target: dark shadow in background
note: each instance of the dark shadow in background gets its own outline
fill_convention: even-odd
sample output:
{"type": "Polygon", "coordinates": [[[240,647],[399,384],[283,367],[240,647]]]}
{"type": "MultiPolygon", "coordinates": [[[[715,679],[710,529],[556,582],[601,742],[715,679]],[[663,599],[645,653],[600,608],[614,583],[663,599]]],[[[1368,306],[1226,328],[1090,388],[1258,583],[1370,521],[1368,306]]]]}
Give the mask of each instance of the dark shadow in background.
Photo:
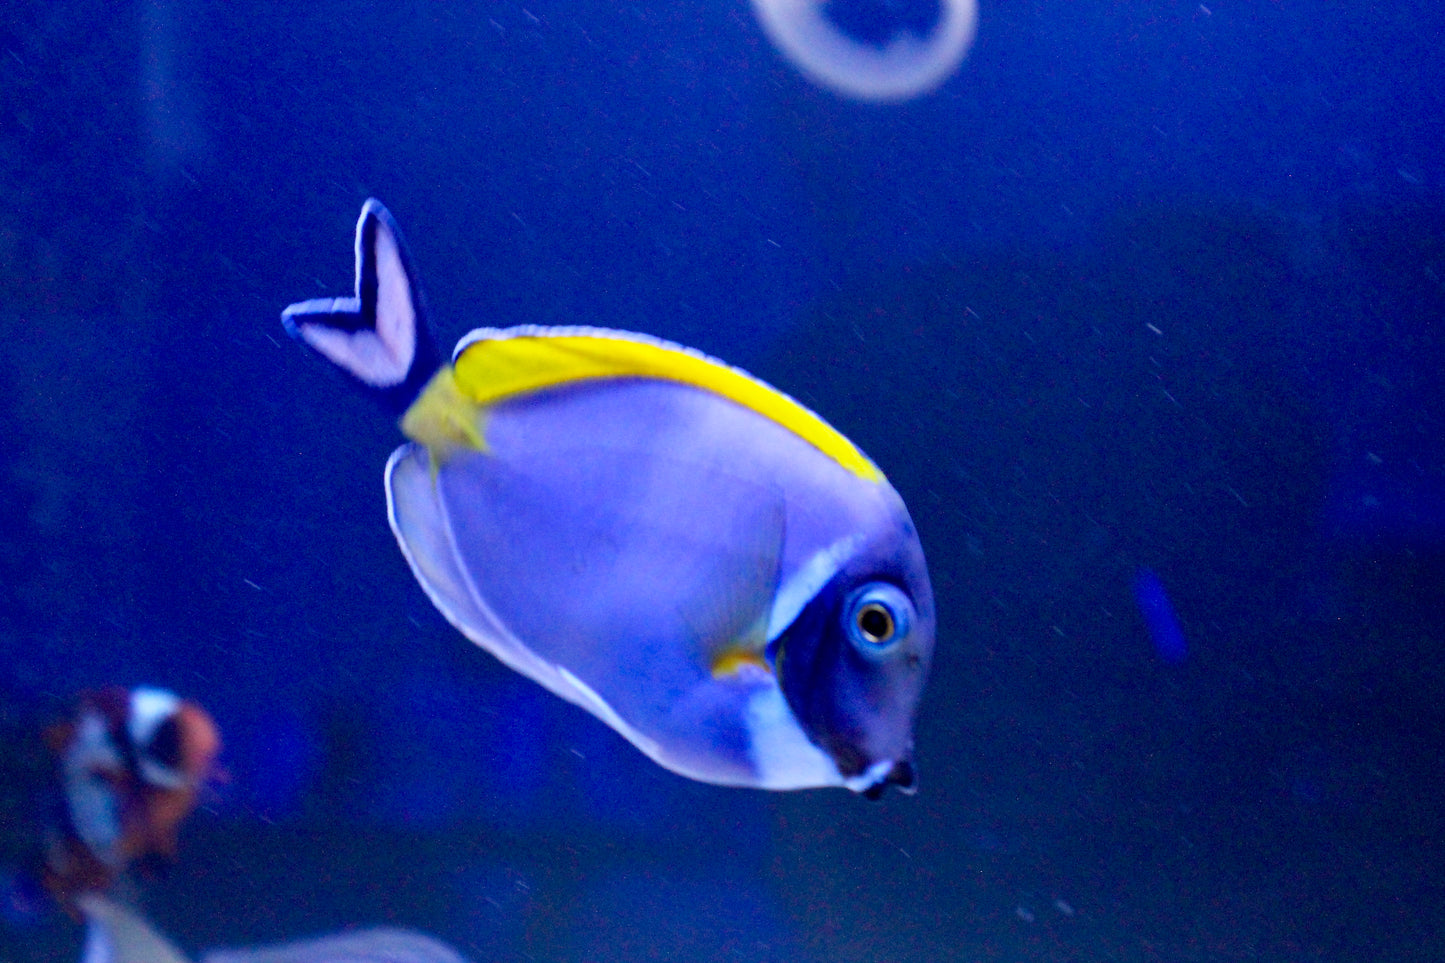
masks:
{"type": "Polygon", "coordinates": [[[1441,911],[1429,894],[1445,823],[1431,737],[1445,726],[1439,654],[1444,543],[1428,520],[1440,512],[1445,453],[1440,372],[1442,203],[1440,197],[1360,198],[1327,228],[1325,263],[1300,263],[1289,224],[1251,208],[1184,198],[1124,202],[1104,226],[1088,258],[1025,250],[900,271],[852,285],[817,309],[764,372],[845,428],[877,460],[912,505],[934,573],[941,623],[939,652],[919,731],[922,793],[879,814],[836,800],[783,800],[779,883],[822,959],[932,959],[940,942],[1012,957],[1180,955],[1201,944],[1227,955],[1272,950],[1351,956],[1387,945],[1402,959],[1438,957],[1441,911]],[[1156,658],[1128,587],[1139,565],[1158,571],[1183,622],[1191,656],[1177,669],[1156,658]],[[1340,467],[1373,455],[1404,472],[1341,496],[1340,467]],[[1335,503],[1368,496],[1385,510],[1342,531],[1335,503]],[[856,906],[891,907],[887,927],[863,926],[856,906]]]}

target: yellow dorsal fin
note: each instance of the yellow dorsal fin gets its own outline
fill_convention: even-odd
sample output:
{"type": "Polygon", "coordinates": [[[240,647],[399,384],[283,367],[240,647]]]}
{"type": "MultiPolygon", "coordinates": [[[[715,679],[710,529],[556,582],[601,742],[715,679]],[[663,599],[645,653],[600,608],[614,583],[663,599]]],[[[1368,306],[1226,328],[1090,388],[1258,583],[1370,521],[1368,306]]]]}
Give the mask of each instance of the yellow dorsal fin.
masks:
{"type": "MultiPolygon", "coordinates": [[[[881,483],[885,477],[855,445],[810,410],[778,390],[734,367],[683,346],[633,333],[591,328],[552,328],[528,326],[504,330],[484,329],[471,333],[458,347],[454,357],[454,386],[466,400],[479,408],[522,394],[589,379],[637,377],[666,380],[695,386],[733,401],[786,428],[860,478],[881,483]]],[[[448,426],[457,410],[450,396],[444,402],[444,438],[453,449],[459,441],[448,426]]],[[[466,438],[467,443],[480,448],[480,438],[466,438]]],[[[429,445],[425,440],[407,429],[408,435],[429,445]]],[[[426,399],[424,395],[413,407],[420,407],[426,399]]]]}

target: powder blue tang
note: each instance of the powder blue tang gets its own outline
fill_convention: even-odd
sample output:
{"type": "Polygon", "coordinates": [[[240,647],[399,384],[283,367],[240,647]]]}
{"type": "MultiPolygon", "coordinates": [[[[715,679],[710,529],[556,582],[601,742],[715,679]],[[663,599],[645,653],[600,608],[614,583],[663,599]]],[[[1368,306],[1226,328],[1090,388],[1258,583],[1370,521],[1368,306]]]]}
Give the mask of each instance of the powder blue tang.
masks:
{"type": "Polygon", "coordinates": [[[934,646],[935,612],[922,549],[903,501],[872,462],[817,415],[765,383],[698,352],[641,334],[593,328],[524,326],[473,330],[444,364],[428,333],[409,257],[389,212],[373,199],[364,206],[356,231],[356,296],[294,303],[282,315],[287,328],[398,414],[409,441],[393,454],[385,470],[389,517],[398,542],[423,590],[456,628],[501,661],[605,722],[661,766],[707,783],[774,789],[843,786],[875,797],[888,785],[914,789],[913,726],[934,646]]]}

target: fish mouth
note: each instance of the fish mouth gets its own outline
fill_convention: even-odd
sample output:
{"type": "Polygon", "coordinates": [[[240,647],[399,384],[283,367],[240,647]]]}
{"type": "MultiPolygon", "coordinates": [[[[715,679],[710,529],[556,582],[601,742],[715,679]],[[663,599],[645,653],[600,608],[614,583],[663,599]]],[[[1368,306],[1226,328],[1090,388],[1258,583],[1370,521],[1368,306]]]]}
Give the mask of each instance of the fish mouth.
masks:
{"type": "Polygon", "coordinates": [[[878,800],[890,785],[895,786],[905,795],[914,795],[917,791],[917,779],[915,771],[910,759],[897,760],[882,760],[870,766],[860,774],[845,780],[847,787],[870,800],[878,800]]]}

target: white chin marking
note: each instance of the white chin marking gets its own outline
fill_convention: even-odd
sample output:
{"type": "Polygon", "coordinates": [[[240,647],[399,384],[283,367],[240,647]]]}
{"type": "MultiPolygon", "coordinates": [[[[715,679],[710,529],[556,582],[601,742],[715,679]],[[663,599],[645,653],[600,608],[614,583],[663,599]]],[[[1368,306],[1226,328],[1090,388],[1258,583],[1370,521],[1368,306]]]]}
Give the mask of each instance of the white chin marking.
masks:
{"type": "Polygon", "coordinates": [[[771,790],[785,790],[844,785],[844,780],[831,758],[808,740],[786,703],[780,687],[770,686],[759,690],[747,704],[746,723],[750,738],[750,754],[758,775],[758,787],[771,790]]]}
{"type": "Polygon", "coordinates": [[[875,763],[861,774],[844,780],[844,785],[855,792],[863,792],[874,787],[885,780],[894,767],[894,760],[886,759],[875,763]]]}

